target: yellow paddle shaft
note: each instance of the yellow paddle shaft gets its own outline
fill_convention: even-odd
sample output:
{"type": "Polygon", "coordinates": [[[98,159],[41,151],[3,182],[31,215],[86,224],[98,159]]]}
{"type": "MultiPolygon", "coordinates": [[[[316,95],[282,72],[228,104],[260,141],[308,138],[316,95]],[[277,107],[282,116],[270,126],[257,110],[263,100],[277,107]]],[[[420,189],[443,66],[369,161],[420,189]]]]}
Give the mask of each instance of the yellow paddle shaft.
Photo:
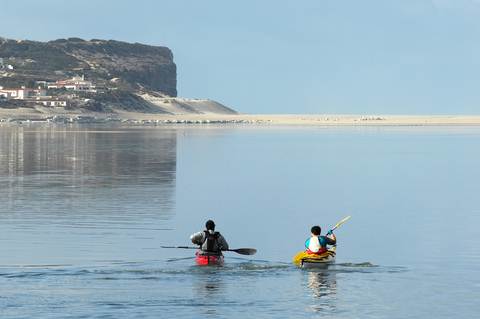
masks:
{"type": "Polygon", "coordinates": [[[348,216],[346,217],[337,223],[332,230],[332,231],[338,228],[339,227],[351,218],[351,216],[348,216]]]}

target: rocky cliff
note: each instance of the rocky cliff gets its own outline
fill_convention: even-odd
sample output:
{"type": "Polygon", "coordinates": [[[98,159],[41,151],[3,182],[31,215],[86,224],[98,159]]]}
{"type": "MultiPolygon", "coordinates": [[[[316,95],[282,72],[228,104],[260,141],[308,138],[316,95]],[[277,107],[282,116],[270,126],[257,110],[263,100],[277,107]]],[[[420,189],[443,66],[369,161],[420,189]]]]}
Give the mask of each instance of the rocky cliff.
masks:
{"type": "Polygon", "coordinates": [[[0,86],[12,87],[25,84],[31,86],[33,81],[55,81],[81,74],[99,85],[109,88],[113,87],[125,90],[152,90],[173,97],[177,96],[176,83],[176,68],[171,50],[166,47],[153,46],[109,40],[98,40],[94,39],[87,41],[77,38],[62,39],[46,42],[0,39],[0,56],[3,60],[3,65],[10,65],[13,69],[0,78],[0,86]]]}
{"type": "Polygon", "coordinates": [[[8,89],[19,90],[23,87],[34,89],[35,94],[25,99],[6,91],[0,91],[0,108],[9,108],[47,106],[55,103],[64,105],[65,111],[113,112],[117,110],[178,115],[191,114],[236,114],[237,112],[217,102],[206,99],[195,99],[177,98],[176,81],[176,68],[171,50],[165,47],[115,41],[93,39],[88,41],[78,38],[60,39],[48,42],[21,40],[0,39],[0,86],[8,89]],[[83,83],[81,88],[73,85],[79,80],[83,83]],[[38,86],[47,93],[39,94],[38,86]]]}

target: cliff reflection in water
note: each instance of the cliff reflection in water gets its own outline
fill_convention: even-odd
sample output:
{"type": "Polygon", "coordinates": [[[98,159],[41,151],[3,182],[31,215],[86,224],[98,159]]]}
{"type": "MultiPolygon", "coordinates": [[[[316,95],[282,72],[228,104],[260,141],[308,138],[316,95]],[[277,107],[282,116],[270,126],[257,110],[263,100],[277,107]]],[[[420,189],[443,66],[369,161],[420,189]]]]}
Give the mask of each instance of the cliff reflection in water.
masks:
{"type": "Polygon", "coordinates": [[[172,130],[147,130],[92,128],[58,128],[0,127],[0,189],[4,198],[3,205],[7,204],[9,211],[36,210],[43,205],[63,205],[86,210],[115,208],[115,210],[130,209],[140,200],[154,201],[157,209],[169,210],[173,208],[176,170],[176,132],[172,130]],[[137,192],[136,196],[129,196],[132,192],[137,192]],[[95,200],[94,207],[88,207],[95,200]],[[139,198],[138,191],[143,194],[139,198]]]}

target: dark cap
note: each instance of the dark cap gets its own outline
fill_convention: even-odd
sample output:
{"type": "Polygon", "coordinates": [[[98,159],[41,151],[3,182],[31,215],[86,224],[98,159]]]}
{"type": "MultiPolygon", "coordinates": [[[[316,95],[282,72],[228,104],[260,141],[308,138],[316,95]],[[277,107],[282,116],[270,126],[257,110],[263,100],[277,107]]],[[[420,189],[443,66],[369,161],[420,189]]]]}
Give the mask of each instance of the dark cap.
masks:
{"type": "Polygon", "coordinates": [[[215,230],[215,224],[213,220],[208,220],[205,225],[206,229],[209,230],[215,230]]]}
{"type": "Polygon", "coordinates": [[[317,236],[319,236],[321,234],[321,230],[320,226],[313,226],[311,229],[311,233],[317,236]]]}

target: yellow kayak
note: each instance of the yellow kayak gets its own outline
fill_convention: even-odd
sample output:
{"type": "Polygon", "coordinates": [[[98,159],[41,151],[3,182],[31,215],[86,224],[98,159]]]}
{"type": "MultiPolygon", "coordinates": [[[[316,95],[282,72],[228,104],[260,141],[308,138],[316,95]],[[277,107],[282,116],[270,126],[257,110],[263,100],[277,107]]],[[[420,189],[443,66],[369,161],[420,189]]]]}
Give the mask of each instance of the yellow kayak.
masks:
{"type": "Polygon", "coordinates": [[[329,264],[334,263],[336,254],[336,247],[334,246],[326,251],[325,253],[318,255],[313,254],[309,254],[304,251],[302,251],[295,255],[293,259],[293,263],[299,267],[304,268],[320,268],[324,267],[329,264]]]}

